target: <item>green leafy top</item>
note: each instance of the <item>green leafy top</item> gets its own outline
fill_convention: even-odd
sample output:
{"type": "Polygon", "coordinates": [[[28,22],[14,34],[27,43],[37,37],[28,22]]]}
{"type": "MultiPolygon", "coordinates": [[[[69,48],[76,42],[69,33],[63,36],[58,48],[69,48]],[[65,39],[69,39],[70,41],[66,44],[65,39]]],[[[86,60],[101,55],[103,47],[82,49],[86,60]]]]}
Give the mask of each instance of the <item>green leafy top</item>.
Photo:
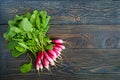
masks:
{"type": "MultiPolygon", "coordinates": [[[[40,11],[37,10],[33,11],[33,13],[27,13],[23,15],[20,16],[18,15],[17,14],[13,20],[9,20],[8,23],[8,29],[6,33],[4,33],[4,38],[8,41],[7,48],[11,50],[13,58],[14,57],[18,57],[23,54],[24,54],[28,51],[32,52],[35,58],[36,58],[37,51],[38,52],[46,50],[44,49],[49,49],[49,46],[47,48],[47,45],[52,45],[51,44],[51,40],[46,35],[47,32],[50,26],[49,23],[49,21],[51,17],[46,14],[48,13],[44,11],[40,11]]],[[[21,72],[28,72],[30,68],[25,71],[27,69],[22,69],[21,67],[21,72]]],[[[32,66],[30,61],[30,63],[27,65],[26,63],[23,67],[28,66],[32,66]]]]}

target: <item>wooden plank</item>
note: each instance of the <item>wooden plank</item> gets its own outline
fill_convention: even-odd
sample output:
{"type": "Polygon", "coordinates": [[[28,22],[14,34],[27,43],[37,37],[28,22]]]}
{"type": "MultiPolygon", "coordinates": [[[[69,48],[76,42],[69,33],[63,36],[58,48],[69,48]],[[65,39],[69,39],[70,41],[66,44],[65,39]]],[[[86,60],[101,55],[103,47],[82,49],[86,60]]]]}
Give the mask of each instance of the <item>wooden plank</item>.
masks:
{"type": "Polygon", "coordinates": [[[22,74],[19,72],[19,68],[21,64],[28,61],[28,58],[24,55],[18,58],[13,58],[11,55],[10,50],[9,52],[6,48],[6,41],[3,39],[2,34],[6,31],[7,27],[7,25],[0,25],[0,56],[0,65],[3,65],[1,66],[0,67],[0,79],[3,80],[31,80],[34,78],[39,79],[60,80],[105,80],[120,80],[120,57],[119,59],[120,53],[120,49],[115,49],[118,48],[119,48],[119,39],[120,29],[119,25],[51,25],[51,28],[48,33],[50,36],[64,39],[64,40],[70,42],[68,43],[72,44],[72,48],[67,45],[66,46],[67,49],[63,52],[63,61],[59,63],[57,63],[57,67],[51,67],[52,74],[46,70],[39,75],[41,76],[38,76],[34,65],[31,72],[27,74],[22,74]],[[102,45],[102,46],[92,47],[87,47],[85,46],[90,44],[93,45],[102,45]],[[86,48],[96,48],[94,49],[84,49],[86,48]],[[82,45],[79,44],[83,42],[86,42],[82,45]],[[101,48],[111,48],[109,49],[100,49],[101,48]],[[103,42],[104,42],[104,46],[103,46],[103,42]],[[111,45],[113,46],[109,46],[109,44],[111,45]],[[100,48],[99,49],[95,49],[98,48],[100,48]]]}
{"type": "Polygon", "coordinates": [[[49,13],[48,14],[52,16],[51,24],[120,24],[120,1],[118,0],[110,0],[112,1],[104,0],[71,0],[7,0],[3,1],[3,0],[0,3],[0,24],[7,24],[7,22],[10,18],[11,20],[15,14],[21,14],[25,13],[29,11],[30,12],[36,9],[41,10],[45,10],[49,13]]]}
{"type": "Polygon", "coordinates": [[[51,69],[52,73],[47,71],[41,72],[40,76],[38,76],[37,72],[34,66],[31,72],[25,75],[26,74],[22,74],[19,72],[19,68],[22,63],[26,62],[26,60],[27,60],[25,56],[22,56],[16,59],[17,58],[12,58],[9,51],[4,47],[2,50],[1,54],[4,58],[0,58],[1,59],[2,59],[2,66],[0,66],[1,72],[1,80],[21,80],[25,79],[28,80],[32,80],[33,78],[40,79],[58,80],[80,80],[78,79],[83,80],[119,80],[120,78],[120,57],[119,59],[120,53],[120,49],[66,49],[63,53],[63,59],[62,63],[58,63],[57,67],[51,67],[51,69]]]}
{"type": "Polygon", "coordinates": [[[72,46],[69,47],[74,48],[120,48],[119,41],[120,43],[119,39],[120,39],[119,35],[120,33],[120,26],[118,25],[53,25],[49,31],[50,32],[48,32],[51,37],[53,36],[56,37],[66,39],[64,40],[68,41],[68,44],[69,42],[72,46]]]}
{"type": "MultiPolygon", "coordinates": [[[[65,40],[65,42],[66,40],[68,44],[65,46],[69,46],[69,48],[120,48],[120,25],[51,25],[51,27],[48,33],[49,36],[53,38],[61,38],[65,40]]],[[[0,33],[2,34],[7,30],[7,26],[5,25],[2,26],[1,24],[0,29],[0,33]]]]}
{"type": "Polygon", "coordinates": [[[46,75],[42,75],[42,73],[40,76],[34,75],[15,75],[6,77],[6,78],[1,78],[1,80],[11,80],[11,79],[14,80],[31,80],[35,79],[39,80],[43,79],[41,80],[119,80],[119,78],[120,80],[119,75],[108,74],[106,75],[102,74],[104,75],[95,74],[97,75],[87,75],[83,76],[84,74],[79,75],[79,77],[69,76],[63,75],[65,76],[59,75],[48,75],[50,74],[46,75]],[[9,77],[9,79],[8,78],[9,77]]]}

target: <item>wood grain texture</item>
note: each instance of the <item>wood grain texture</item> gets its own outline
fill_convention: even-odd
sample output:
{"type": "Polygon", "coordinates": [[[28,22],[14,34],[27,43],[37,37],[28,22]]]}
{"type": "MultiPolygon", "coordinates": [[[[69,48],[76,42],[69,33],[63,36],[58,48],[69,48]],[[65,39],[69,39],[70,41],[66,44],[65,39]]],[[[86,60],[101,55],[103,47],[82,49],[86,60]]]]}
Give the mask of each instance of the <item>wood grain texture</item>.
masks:
{"type": "Polygon", "coordinates": [[[48,14],[52,16],[51,24],[120,24],[120,1],[118,0],[6,0],[1,0],[0,3],[0,24],[7,24],[7,22],[10,18],[11,20],[15,14],[21,14],[25,13],[29,11],[30,12],[36,9],[41,10],[45,10],[49,13],[48,14]]]}
{"type": "Polygon", "coordinates": [[[2,36],[5,31],[6,31],[7,27],[7,25],[1,25],[0,28],[0,49],[1,51],[0,56],[0,64],[3,66],[0,66],[0,76],[1,80],[31,80],[34,78],[40,80],[40,79],[53,80],[98,80],[119,80],[120,78],[120,60],[119,55],[120,57],[120,49],[116,49],[120,47],[117,46],[119,43],[119,36],[120,32],[119,33],[120,28],[119,25],[51,25],[51,27],[48,33],[48,35],[53,37],[53,36],[57,38],[61,38],[69,42],[73,46],[67,45],[66,44],[67,49],[63,52],[63,61],[59,63],[57,63],[57,67],[51,67],[51,69],[52,73],[45,70],[45,71],[40,74],[40,76],[38,76],[34,65],[31,72],[25,75],[20,73],[19,70],[20,65],[28,61],[28,58],[24,55],[18,58],[13,58],[11,55],[10,50],[9,52],[6,48],[6,42],[3,38],[2,36]],[[102,44],[102,42],[105,42],[104,46],[91,47],[94,45],[102,44]],[[85,46],[87,45],[91,45],[89,47],[85,46]],[[106,48],[110,48],[111,49],[106,49],[106,48]],[[118,41],[114,41],[117,40],[118,40],[118,41]],[[90,49],[85,49],[88,48],[90,49]]]}
{"type": "Polygon", "coordinates": [[[69,42],[72,46],[69,47],[74,48],[120,48],[119,42],[120,36],[119,38],[120,30],[120,26],[118,25],[53,25],[49,31],[50,32],[48,32],[51,37],[54,36],[54,37],[58,37],[64,39],[69,42]]]}
{"type": "Polygon", "coordinates": [[[2,67],[1,74],[1,80],[27,80],[31,80],[34,78],[40,80],[38,79],[56,80],[91,80],[119,80],[120,78],[120,57],[119,59],[120,53],[120,49],[66,49],[63,53],[63,61],[56,66],[58,67],[51,67],[51,69],[52,73],[47,71],[42,72],[39,77],[37,74],[37,72],[34,66],[31,72],[27,74],[21,74],[19,71],[19,67],[22,63],[27,62],[27,60],[25,56],[22,56],[17,59],[11,57],[10,53],[7,49],[3,49],[1,53],[4,58],[2,61],[3,66],[0,66],[1,69],[2,67]]]}
{"type": "Polygon", "coordinates": [[[0,0],[0,80],[54,80],[120,80],[120,26],[120,1],[118,0],[0,0]],[[49,31],[48,32],[48,36],[52,37],[53,38],[61,38],[67,42],[65,45],[67,49],[64,51],[62,56],[63,58],[57,65],[56,67],[51,67],[51,73],[46,70],[45,70],[38,75],[36,70],[34,65],[30,73],[26,74],[22,74],[19,72],[19,68],[23,63],[28,62],[28,58],[24,55],[23,55],[18,58],[13,58],[11,55],[10,51],[6,48],[6,44],[7,42],[3,37],[3,33],[6,32],[8,26],[7,25],[8,20],[11,19],[17,14],[21,15],[27,12],[31,12],[36,9],[39,10],[46,10],[48,13],[52,18],[50,22],[51,27],[49,31]]]}

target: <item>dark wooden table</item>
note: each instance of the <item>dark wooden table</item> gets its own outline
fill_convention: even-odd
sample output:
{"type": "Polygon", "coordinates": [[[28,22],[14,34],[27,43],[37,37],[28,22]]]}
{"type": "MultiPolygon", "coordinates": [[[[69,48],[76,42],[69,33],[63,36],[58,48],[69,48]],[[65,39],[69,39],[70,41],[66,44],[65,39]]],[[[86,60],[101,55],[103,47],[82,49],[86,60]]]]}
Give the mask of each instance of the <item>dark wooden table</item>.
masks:
{"type": "Polygon", "coordinates": [[[120,80],[120,1],[118,0],[0,0],[0,80],[120,80]],[[6,47],[6,42],[3,37],[3,33],[6,32],[8,25],[7,27],[7,22],[8,20],[13,18],[15,14],[20,14],[27,13],[25,12],[36,10],[34,9],[41,10],[46,10],[48,13],[52,18],[50,23],[51,27],[48,33],[49,36],[53,36],[55,37],[64,39],[64,40],[69,42],[71,45],[66,44],[66,48],[67,48],[63,53],[63,62],[61,63],[56,67],[51,67],[52,72],[46,72],[48,71],[43,72],[38,76],[34,66],[31,72],[27,74],[22,74],[19,72],[19,68],[22,63],[27,62],[26,58],[25,56],[21,56],[18,58],[14,58],[12,57],[10,52],[6,47]]]}

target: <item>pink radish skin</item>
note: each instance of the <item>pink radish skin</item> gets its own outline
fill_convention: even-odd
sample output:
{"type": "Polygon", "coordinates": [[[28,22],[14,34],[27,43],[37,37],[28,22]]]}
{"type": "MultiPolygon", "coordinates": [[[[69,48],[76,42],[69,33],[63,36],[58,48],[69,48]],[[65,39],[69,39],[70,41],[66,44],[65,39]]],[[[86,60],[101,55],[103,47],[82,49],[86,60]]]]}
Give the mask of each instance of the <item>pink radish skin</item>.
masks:
{"type": "Polygon", "coordinates": [[[55,61],[56,61],[57,55],[55,53],[55,57],[52,53],[48,53],[49,56],[55,61]]]}
{"type": "Polygon", "coordinates": [[[47,54],[49,53],[45,53],[45,57],[49,62],[53,62],[53,59],[47,54]]]}
{"type": "Polygon", "coordinates": [[[55,51],[55,52],[57,56],[57,58],[60,56],[61,52],[57,51],[55,51]]]}
{"type": "Polygon", "coordinates": [[[41,64],[39,64],[39,68],[40,68],[42,72],[43,69],[43,65],[41,64]]]}
{"type": "Polygon", "coordinates": [[[65,42],[61,39],[56,39],[51,41],[55,44],[63,44],[65,42]]]}
{"type": "Polygon", "coordinates": [[[43,68],[42,61],[44,56],[44,52],[39,52],[41,53],[38,53],[36,64],[36,69],[39,71],[40,68],[42,71],[43,68]]]}
{"type": "Polygon", "coordinates": [[[49,62],[45,57],[44,59],[44,66],[48,71],[49,69],[49,62]]]}
{"type": "Polygon", "coordinates": [[[54,58],[57,58],[57,56],[55,52],[56,51],[50,50],[48,50],[48,53],[54,56],[54,58]]]}
{"type": "Polygon", "coordinates": [[[61,49],[65,49],[65,46],[60,44],[56,44],[55,46],[61,48],[61,49]]]}
{"type": "Polygon", "coordinates": [[[38,57],[37,57],[39,65],[41,62],[42,59],[43,61],[44,53],[45,52],[40,52],[42,53],[38,53],[38,57]]]}
{"type": "Polygon", "coordinates": [[[48,55],[53,59],[56,58],[56,54],[53,53],[48,51],[48,55]]]}
{"type": "Polygon", "coordinates": [[[41,70],[42,72],[43,66],[40,62],[39,64],[37,59],[36,65],[36,69],[39,71],[40,68],[41,70]]]}
{"type": "Polygon", "coordinates": [[[61,48],[54,46],[53,49],[55,51],[57,51],[61,52],[63,50],[61,48]]]}
{"type": "Polygon", "coordinates": [[[40,64],[36,63],[36,68],[39,72],[39,65],[40,64]]]}

